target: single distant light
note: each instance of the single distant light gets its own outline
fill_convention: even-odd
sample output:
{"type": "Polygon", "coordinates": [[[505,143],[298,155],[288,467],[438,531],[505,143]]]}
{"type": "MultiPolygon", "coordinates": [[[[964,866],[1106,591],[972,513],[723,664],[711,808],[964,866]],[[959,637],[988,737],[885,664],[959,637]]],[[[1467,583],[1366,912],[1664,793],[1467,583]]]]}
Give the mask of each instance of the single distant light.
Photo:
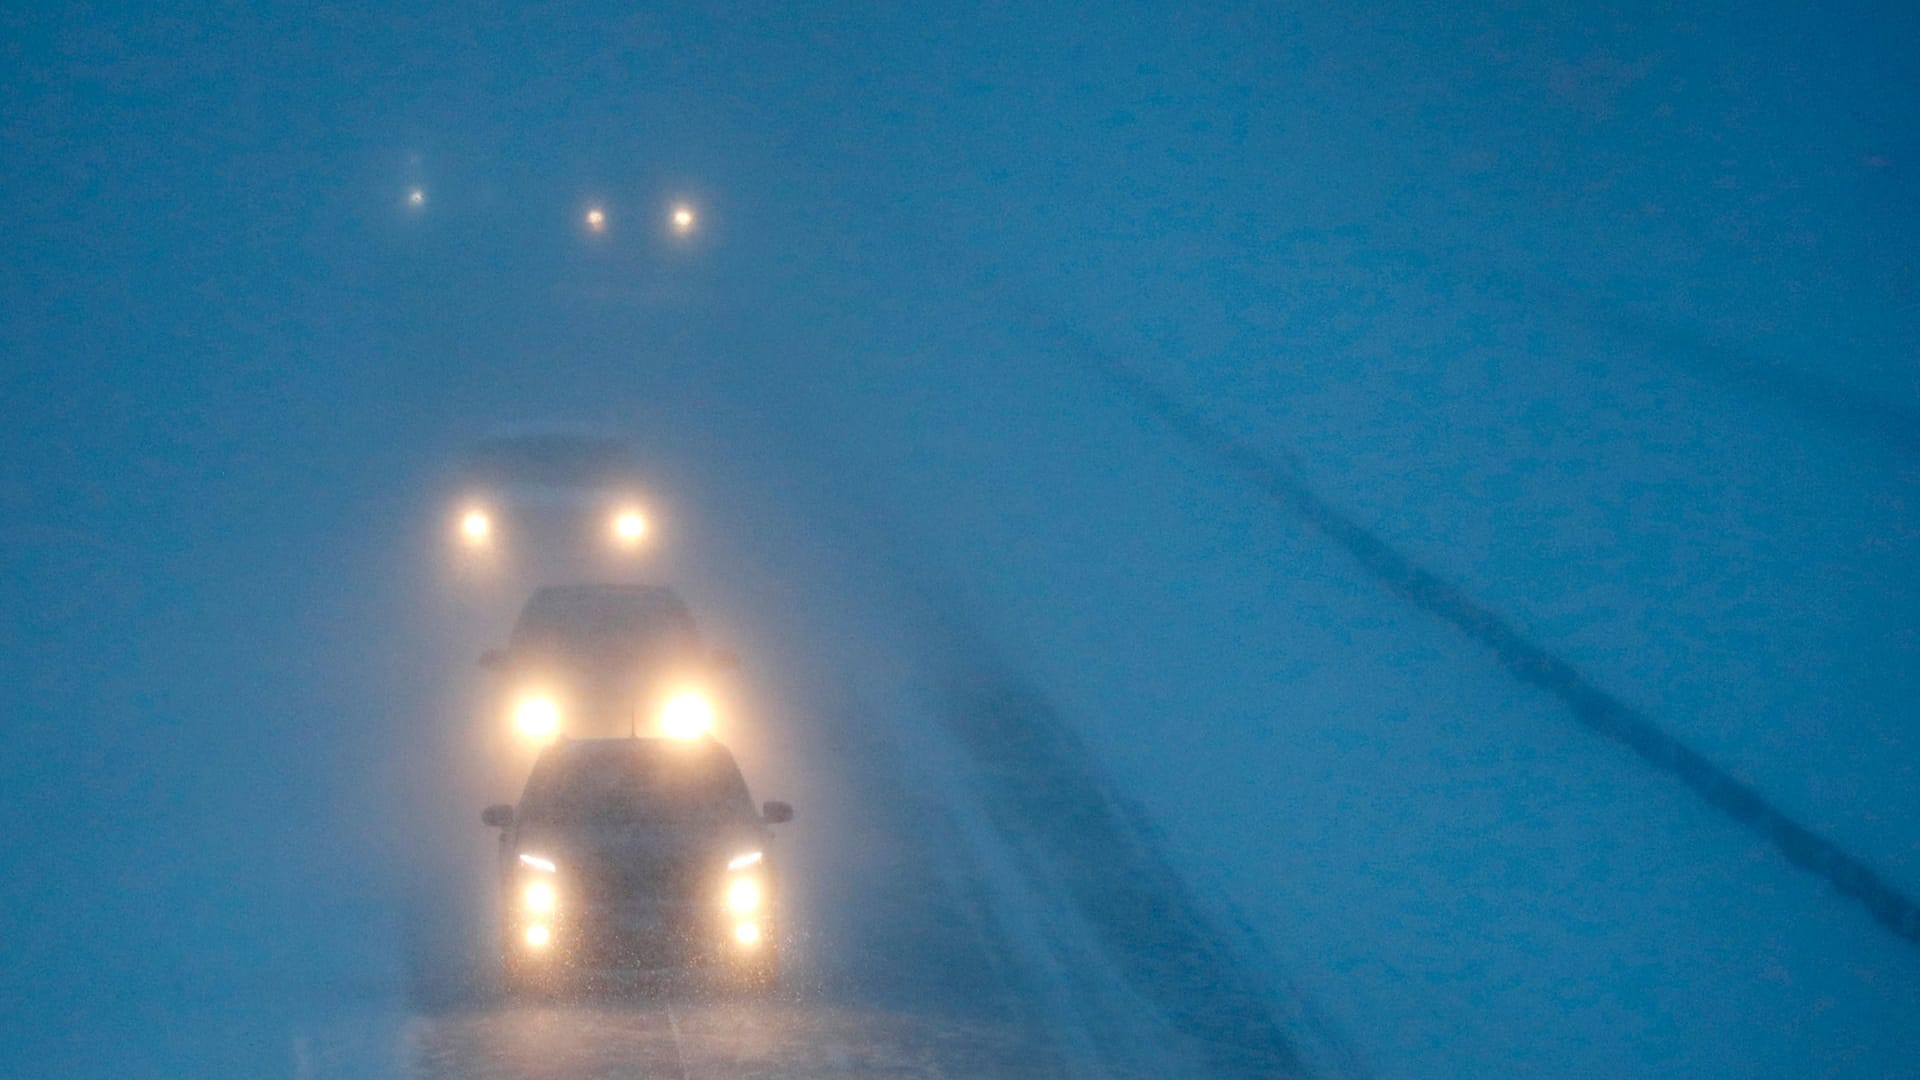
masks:
{"type": "Polygon", "coordinates": [[[671,215],[672,227],[677,234],[686,235],[693,231],[696,224],[696,216],[694,210],[686,204],[677,204],[673,209],[671,215]]]}
{"type": "Polygon", "coordinates": [[[460,531],[463,538],[469,545],[477,546],[485,544],[491,537],[491,522],[489,517],[483,510],[471,509],[463,515],[460,522],[460,531]]]}
{"type": "Polygon", "coordinates": [[[560,722],[560,711],[558,705],[552,698],[541,695],[534,695],[521,700],[515,708],[514,721],[516,728],[529,739],[541,740],[551,739],[558,731],[560,722]]]}
{"type": "MultiPolygon", "coordinates": [[[[728,861],[728,870],[739,870],[760,863],[763,859],[763,853],[759,851],[752,851],[736,856],[728,861]]],[[[522,856],[523,860],[527,857],[522,856]]]]}
{"type": "Polygon", "coordinates": [[[529,884],[523,894],[525,905],[530,911],[541,913],[551,912],[555,905],[555,894],[551,885],[542,881],[529,884]]]}
{"type": "Polygon", "coordinates": [[[532,869],[545,873],[551,874],[556,872],[556,864],[552,861],[543,857],[528,853],[522,853],[518,857],[522,864],[532,869]]]}
{"type": "Polygon", "coordinates": [[[528,947],[535,949],[543,949],[551,942],[551,933],[550,928],[542,924],[532,924],[525,929],[524,940],[528,947]]]}
{"type": "Polygon", "coordinates": [[[604,232],[607,224],[607,216],[603,208],[595,206],[589,209],[585,216],[585,222],[589,230],[596,233],[604,232]]]}
{"type": "Polygon", "coordinates": [[[407,202],[410,207],[417,208],[423,207],[426,200],[426,196],[423,188],[419,187],[414,187],[409,190],[407,197],[407,202]]]}
{"type": "Polygon", "coordinates": [[[709,699],[702,694],[695,692],[685,692],[676,695],[668,700],[661,710],[661,727],[667,736],[679,739],[694,739],[710,731],[714,722],[714,709],[709,699]]]}
{"type": "Polygon", "coordinates": [[[647,531],[647,523],[643,515],[634,510],[627,510],[617,513],[613,518],[611,524],[613,536],[616,542],[625,547],[634,547],[644,538],[647,531]]]}
{"type": "Polygon", "coordinates": [[[742,922],[735,925],[734,930],[734,936],[737,943],[744,947],[753,947],[761,941],[761,930],[758,924],[753,922],[742,922]]]}
{"type": "Polygon", "coordinates": [[[762,891],[759,882],[751,878],[742,878],[731,882],[726,893],[726,903],[728,908],[737,914],[747,914],[757,909],[761,903],[762,891]]]}

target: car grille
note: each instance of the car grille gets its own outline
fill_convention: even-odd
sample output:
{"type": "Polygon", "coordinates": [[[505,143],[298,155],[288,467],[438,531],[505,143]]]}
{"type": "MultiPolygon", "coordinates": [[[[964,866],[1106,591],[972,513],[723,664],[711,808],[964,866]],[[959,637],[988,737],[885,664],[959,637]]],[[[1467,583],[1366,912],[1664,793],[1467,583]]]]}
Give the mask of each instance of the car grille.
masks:
{"type": "Polygon", "coordinates": [[[574,865],[569,890],[580,905],[595,907],[619,907],[646,905],[668,908],[695,905],[711,887],[711,871],[684,860],[650,860],[646,861],[574,865]]]}

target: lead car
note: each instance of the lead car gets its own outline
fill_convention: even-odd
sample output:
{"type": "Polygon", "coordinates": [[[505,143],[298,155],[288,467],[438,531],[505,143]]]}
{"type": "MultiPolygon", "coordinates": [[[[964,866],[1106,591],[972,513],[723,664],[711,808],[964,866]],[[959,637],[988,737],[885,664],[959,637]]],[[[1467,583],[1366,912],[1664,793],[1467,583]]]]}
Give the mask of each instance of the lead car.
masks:
{"type": "Polygon", "coordinates": [[[538,757],[517,806],[490,805],[481,819],[499,830],[505,971],[510,990],[548,990],[601,975],[698,969],[719,974],[736,985],[765,989],[778,978],[777,887],[771,849],[771,826],[792,820],[790,804],[769,801],[756,811],[733,755],[709,735],[694,739],[634,738],[561,741],[538,757]]]}

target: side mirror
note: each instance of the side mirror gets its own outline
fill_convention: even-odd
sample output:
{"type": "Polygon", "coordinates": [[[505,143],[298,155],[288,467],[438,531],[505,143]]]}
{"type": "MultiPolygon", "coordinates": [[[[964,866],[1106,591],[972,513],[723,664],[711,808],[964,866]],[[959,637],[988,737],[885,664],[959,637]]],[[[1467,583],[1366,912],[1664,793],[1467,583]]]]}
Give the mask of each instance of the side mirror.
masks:
{"type": "Polygon", "coordinates": [[[489,671],[498,672],[503,670],[507,667],[508,655],[505,650],[497,649],[490,649],[483,652],[477,661],[481,668],[489,671]]]}
{"type": "Polygon", "coordinates": [[[481,816],[481,820],[486,826],[496,828],[506,828],[512,825],[514,814],[513,806],[505,804],[495,804],[485,808],[481,816]]]}
{"type": "Polygon", "coordinates": [[[740,668],[740,658],[736,652],[730,649],[714,649],[709,656],[709,663],[715,670],[734,671],[740,668]]]}
{"type": "Polygon", "coordinates": [[[789,823],[794,819],[794,810],[791,804],[778,801],[768,801],[763,804],[762,813],[763,820],[769,825],[789,823]]]}

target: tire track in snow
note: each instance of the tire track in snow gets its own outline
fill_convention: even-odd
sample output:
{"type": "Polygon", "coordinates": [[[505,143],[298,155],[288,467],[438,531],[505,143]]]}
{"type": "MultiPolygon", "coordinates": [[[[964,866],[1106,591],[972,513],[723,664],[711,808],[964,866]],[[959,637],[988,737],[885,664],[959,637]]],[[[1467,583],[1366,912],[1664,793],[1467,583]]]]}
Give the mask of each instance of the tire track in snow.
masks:
{"type": "Polygon", "coordinates": [[[1189,1044],[1187,1050],[1216,1077],[1305,1077],[1314,1073],[1277,1008],[1278,995],[1208,918],[1185,881],[1159,849],[1158,836],[1142,812],[1101,776],[1089,750],[1041,693],[994,661],[984,643],[949,619],[946,632],[960,644],[956,666],[937,703],[944,727],[971,761],[992,823],[1021,849],[1026,875],[1053,887],[1091,929],[1128,988],[1189,1044]]]}
{"type": "Polygon", "coordinates": [[[1649,766],[1674,778],[1715,810],[1765,839],[1790,863],[1824,879],[1898,937],[1920,946],[1920,904],[1880,876],[1868,863],[1792,819],[1758,792],[1666,732],[1649,716],[1598,686],[1571,664],[1526,637],[1517,628],[1442,577],[1414,561],[1309,489],[1286,464],[1237,438],[1135,372],[1067,326],[1023,306],[1021,323],[1059,350],[1062,360],[1113,390],[1129,405],[1161,422],[1181,440],[1214,460],[1228,473],[1245,480],[1329,539],[1403,600],[1453,626],[1486,648],[1515,679],[1558,698],[1578,723],[1634,752],[1649,766]]]}

